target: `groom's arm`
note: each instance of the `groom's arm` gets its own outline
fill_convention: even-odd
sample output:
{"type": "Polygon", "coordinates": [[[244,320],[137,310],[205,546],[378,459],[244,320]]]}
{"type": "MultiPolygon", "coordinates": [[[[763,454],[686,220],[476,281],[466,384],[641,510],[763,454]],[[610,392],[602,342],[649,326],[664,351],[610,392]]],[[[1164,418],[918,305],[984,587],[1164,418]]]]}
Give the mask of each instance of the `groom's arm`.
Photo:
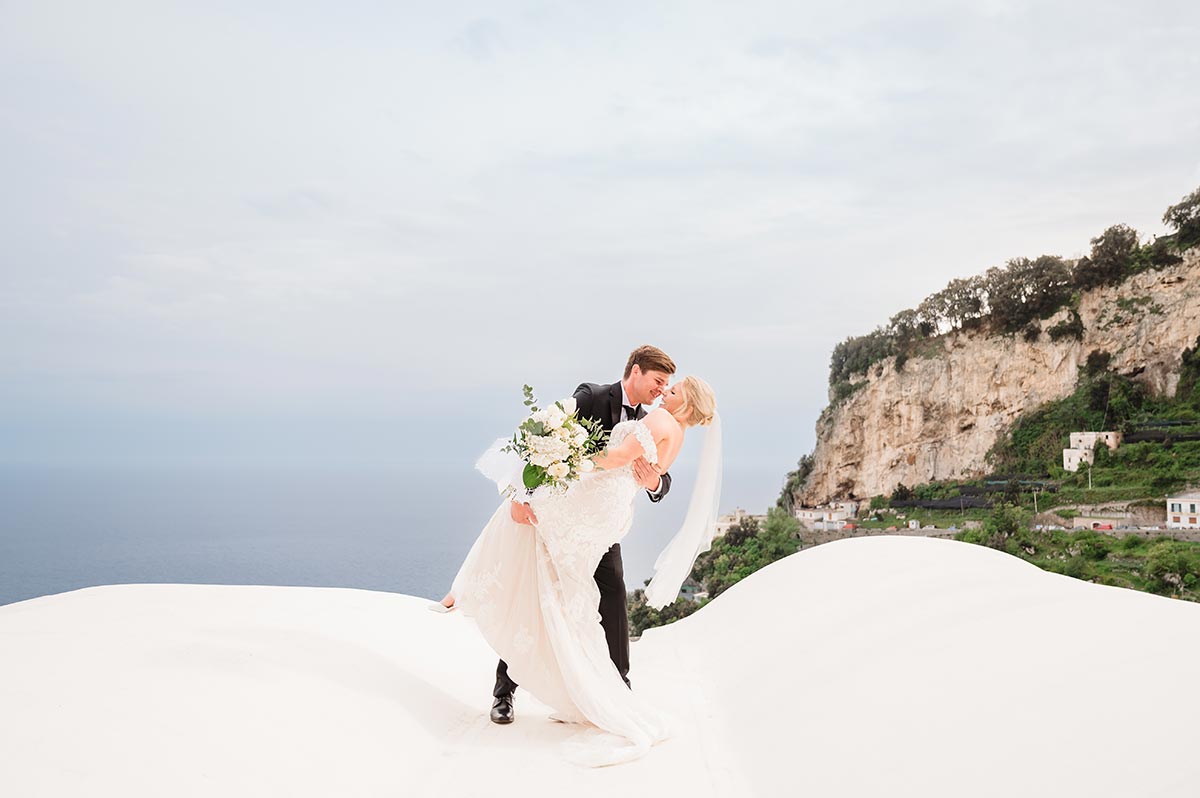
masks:
{"type": "Polygon", "coordinates": [[[671,474],[661,474],[659,477],[659,490],[653,491],[646,487],[646,493],[650,498],[650,502],[661,502],[662,497],[666,496],[667,492],[671,490],[671,474]]]}
{"type": "Polygon", "coordinates": [[[649,497],[652,502],[657,502],[667,495],[670,489],[671,483],[671,477],[669,472],[661,474],[661,483],[658,491],[647,491],[649,497]]]}
{"type": "Polygon", "coordinates": [[[594,419],[593,411],[594,409],[594,396],[590,384],[586,383],[581,383],[575,390],[573,396],[576,401],[578,417],[583,418],[594,419]]]}

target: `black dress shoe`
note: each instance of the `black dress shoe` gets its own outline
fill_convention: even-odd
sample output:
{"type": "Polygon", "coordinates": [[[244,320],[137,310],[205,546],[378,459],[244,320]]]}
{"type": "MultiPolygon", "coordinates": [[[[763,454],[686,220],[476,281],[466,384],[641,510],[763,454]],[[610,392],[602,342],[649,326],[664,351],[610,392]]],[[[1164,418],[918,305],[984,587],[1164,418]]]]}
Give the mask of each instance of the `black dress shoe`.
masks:
{"type": "Polygon", "coordinates": [[[498,724],[508,724],[513,722],[514,718],[514,698],[512,694],[509,694],[495,698],[491,711],[490,716],[491,721],[498,724]]]}

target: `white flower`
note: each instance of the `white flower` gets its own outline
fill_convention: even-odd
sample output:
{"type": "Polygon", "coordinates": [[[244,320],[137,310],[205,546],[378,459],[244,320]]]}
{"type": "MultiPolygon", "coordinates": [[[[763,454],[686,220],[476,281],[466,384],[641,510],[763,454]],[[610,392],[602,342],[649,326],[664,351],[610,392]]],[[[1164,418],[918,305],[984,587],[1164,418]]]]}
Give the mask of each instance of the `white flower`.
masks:
{"type": "Polygon", "coordinates": [[[554,430],[561,428],[566,419],[566,413],[556,405],[552,405],[544,410],[545,418],[544,423],[547,429],[554,430]]]}
{"type": "Polygon", "coordinates": [[[555,479],[561,479],[569,474],[571,468],[565,463],[559,462],[551,465],[546,468],[546,471],[549,476],[555,479]]]}
{"type": "Polygon", "coordinates": [[[581,473],[588,473],[594,470],[594,462],[590,459],[582,459],[578,465],[577,470],[581,473]]]}
{"type": "Polygon", "coordinates": [[[545,467],[553,463],[565,460],[570,456],[571,452],[569,445],[564,441],[555,436],[534,436],[528,440],[529,462],[535,465],[545,467]]]}
{"type": "Polygon", "coordinates": [[[559,404],[566,415],[570,415],[575,413],[577,408],[577,403],[573,396],[560,401],[559,404]]]}
{"type": "Polygon", "coordinates": [[[572,437],[572,442],[576,447],[581,446],[588,440],[588,432],[580,426],[574,433],[572,437]]]}

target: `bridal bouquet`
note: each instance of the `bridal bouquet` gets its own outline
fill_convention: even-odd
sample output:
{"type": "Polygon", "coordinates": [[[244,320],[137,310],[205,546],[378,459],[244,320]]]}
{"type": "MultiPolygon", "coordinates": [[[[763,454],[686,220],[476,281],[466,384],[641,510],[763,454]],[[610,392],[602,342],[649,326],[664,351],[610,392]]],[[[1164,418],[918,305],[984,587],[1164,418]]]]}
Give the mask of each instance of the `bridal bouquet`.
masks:
{"type": "Polygon", "coordinates": [[[523,389],[525,398],[524,403],[532,413],[518,428],[511,441],[502,450],[516,453],[525,463],[522,479],[526,488],[532,489],[544,484],[563,488],[594,468],[590,458],[604,448],[608,434],[598,421],[578,417],[575,398],[561,400],[544,409],[538,409],[532,386],[524,385],[523,389]]]}

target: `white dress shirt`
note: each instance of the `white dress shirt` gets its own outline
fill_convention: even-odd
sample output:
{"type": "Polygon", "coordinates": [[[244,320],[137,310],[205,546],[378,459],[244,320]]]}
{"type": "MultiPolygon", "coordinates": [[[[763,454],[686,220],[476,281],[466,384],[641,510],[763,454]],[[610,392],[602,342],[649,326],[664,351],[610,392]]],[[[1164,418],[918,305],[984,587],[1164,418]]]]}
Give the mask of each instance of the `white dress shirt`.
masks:
{"type": "Polygon", "coordinates": [[[639,407],[631,402],[622,383],[622,407],[619,421],[634,420],[629,417],[626,407],[632,407],[636,411],[639,407]]]}

